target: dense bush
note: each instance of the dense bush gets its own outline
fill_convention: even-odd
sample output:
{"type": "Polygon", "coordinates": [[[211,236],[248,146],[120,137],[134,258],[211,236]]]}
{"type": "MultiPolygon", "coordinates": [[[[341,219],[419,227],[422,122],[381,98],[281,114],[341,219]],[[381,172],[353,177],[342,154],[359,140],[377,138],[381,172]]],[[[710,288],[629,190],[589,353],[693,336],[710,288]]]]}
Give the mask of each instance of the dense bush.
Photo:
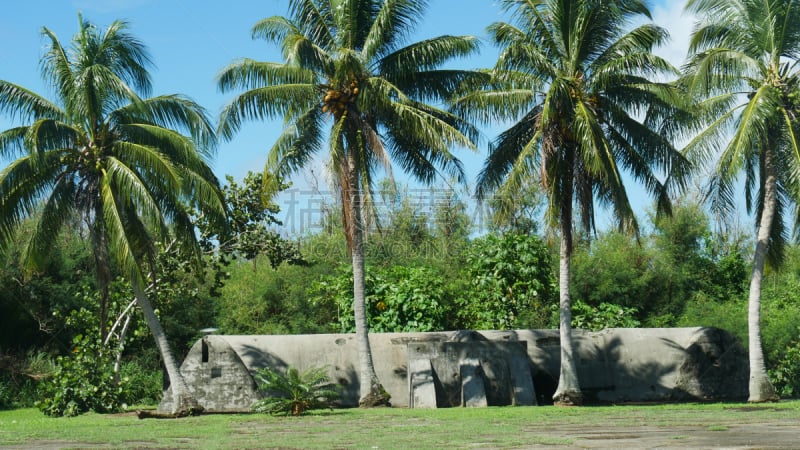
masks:
{"type": "Polygon", "coordinates": [[[13,403],[13,392],[9,381],[0,378],[0,409],[7,409],[11,407],[13,403]]]}
{"type": "Polygon", "coordinates": [[[769,376],[778,394],[783,398],[796,398],[800,397],[800,339],[784,350],[783,358],[779,360],[769,372],[769,376]]]}
{"type": "Polygon", "coordinates": [[[37,406],[48,416],[74,416],[90,411],[102,413],[116,412],[122,409],[126,393],[127,383],[123,380],[116,381],[113,371],[113,357],[98,339],[78,335],[74,340],[74,348],[71,355],[59,356],[56,360],[55,372],[42,382],[42,398],[37,406]]]}
{"type": "Polygon", "coordinates": [[[39,388],[40,382],[32,378],[25,378],[18,383],[13,381],[6,376],[0,375],[0,409],[27,408],[35,406],[39,400],[40,395],[39,388]]]}
{"type": "Polygon", "coordinates": [[[721,302],[736,301],[743,294],[747,280],[747,264],[744,257],[743,238],[736,232],[715,235],[711,231],[708,219],[699,204],[681,200],[674,205],[672,217],[653,218],[653,230],[648,235],[637,238],[612,231],[603,233],[590,243],[585,241],[576,249],[573,259],[571,290],[573,299],[597,307],[603,302],[637,310],[636,318],[645,326],[656,327],[676,326],[686,307],[692,307],[696,300],[721,302]]]}
{"type": "Polygon", "coordinates": [[[604,303],[637,308],[643,307],[645,311],[651,311],[659,294],[656,279],[657,275],[652,269],[652,255],[648,248],[633,237],[616,232],[610,232],[601,235],[589,245],[582,245],[577,248],[573,257],[571,288],[573,303],[582,302],[586,305],[597,306],[604,303]],[[645,299],[647,299],[647,305],[643,305],[645,299]]]}
{"type": "MultiPolygon", "coordinates": [[[[694,297],[694,301],[688,302],[682,315],[677,320],[674,326],[685,327],[704,326],[721,328],[731,332],[746,348],[747,344],[747,299],[741,298],[723,302],[700,294],[694,297]]],[[[764,341],[765,348],[770,344],[764,341]]]]}
{"type": "MultiPolygon", "coordinates": [[[[800,362],[798,346],[798,337],[800,330],[797,325],[800,321],[800,303],[795,298],[797,291],[792,292],[792,288],[798,288],[789,280],[783,279],[779,283],[775,277],[785,278],[788,274],[772,273],[768,279],[762,294],[762,343],[770,377],[781,396],[796,396],[800,394],[800,362]]],[[[748,327],[747,320],[748,304],[745,296],[727,301],[720,301],[698,293],[692,302],[688,302],[685,310],[677,322],[676,326],[710,326],[724,329],[736,336],[746,349],[748,343],[748,327]]]]}
{"type": "Polygon", "coordinates": [[[503,235],[490,235],[474,240],[467,249],[467,277],[470,281],[470,289],[459,298],[459,314],[465,328],[485,329],[544,328],[550,323],[550,306],[556,302],[555,278],[552,273],[550,251],[538,236],[508,233],[503,235]]]}
{"type": "MultiPolygon", "coordinates": [[[[54,353],[64,351],[74,336],[64,325],[63,317],[54,316],[53,311],[73,309],[80,306],[80,299],[77,295],[83,287],[94,285],[91,254],[86,245],[85,236],[80,235],[80,224],[75,224],[74,231],[63,231],[49,252],[47,260],[43,262],[36,272],[29,272],[22,261],[25,248],[22,240],[11,243],[0,252],[0,336],[0,349],[16,354],[24,355],[32,351],[54,353]]],[[[31,231],[25,228],[31,226],[33,221],[28,221],[18,235],[29,236],[31,231]]]]}
{"type": "Polygon", "coordinates": [[[336,307],[330,304],[321,305],[312,301],[308,289],[314,282],[332,272],[331,268],[323,264],[316,263],[306,266],[300,266],[284,264],[274,269],[261,258],[248,262],[234,262],[229,268],[231,278],[222,290],[222,295],[216,299],[218,313],[215,324],[223,334],[295,334],[329,332],[334,331],[333,325],[336,320],[336,307]]]}
{"type": "Polygon", "coordinates": [[[122,364],[120,370],[120,379],[124,382],[124,387],[122,400],[128,405],[155,405],[159,403],[161,399],[163,387],[163,372],[159,369],[148,369],[136,361],[129,361],[122,364]]]}
{"type": "MultiPolygon", "coordinates": [[[[444,280],[430,268],[394,266],[389,268],[369,267],[366,272],[365,287],[368,325],[371,331],[384,332],[433,331],[442,329],[445,313],[443,305],[444,291],[444,280]]],[[[337,275],[326,277],[315,283],[312,292],[317,304],[334,304],[338,312],[337,321],[341,332],[355,332],[355,325],[353,307],[353,283],[352,274],[348,266],[342,266],[337,275]]]]}
{"type": "Polygon", "coordinates": [[[14,354],[4,354],[0,351],[0,408],[31,407],[39,400],[39,381],[53,373],[54,365],[52,358],[44,352],[31,352],[26,355],[14,354]]]}
{"type": "MultiPolygon", "coordinates": [[[[640,323],[636,318],[636,309],[608,303],[602,303],[595,307],[587,304],[581,301],[575,301],[572,305],[572,326],[576,328],[597,331],[608,328],[630,328],[639,327],[640,323]]],[[[557,323],[558,315],[557,306],[554,310],[554,323],[557,323]]]]}
{"type": "Polygon", "coordinates": [[[769,367],[784,359],[784,352],[798,341],[799,336],[800,312],[800,299],[797,295],[800,291],[800,280],[797,275],[789,271],[773,273],[765,280],[765,286],[762,292],[762,337],[765,349],[765,356],[769,367]]]}

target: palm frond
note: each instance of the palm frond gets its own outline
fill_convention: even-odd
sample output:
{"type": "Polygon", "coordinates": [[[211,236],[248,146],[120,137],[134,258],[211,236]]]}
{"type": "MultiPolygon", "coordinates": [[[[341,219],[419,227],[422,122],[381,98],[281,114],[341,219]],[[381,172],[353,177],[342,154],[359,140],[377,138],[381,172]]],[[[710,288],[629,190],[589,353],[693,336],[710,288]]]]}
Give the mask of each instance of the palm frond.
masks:
{"type": "MultiPolygon", "coordinates": [[[[144,280],[139,259],[141,248],[136,244],[142,242],[142,237],[133,235],[129,233],[130,226],[128,222],[135,219],[135,215],[128,214],[126,202],[131,202],[116,195],[115,183],[117,186],[121,183],[133,186],[135,182],[130,182],[130,172],[124,170],[124,165],[112,163],[111,167],[116,173],[112,176],[105,176],[100,179],[99,196],[102,203],[102,217],[97,220],[102,220],[103,226],[108,235],[108,240],[112,256],[125,277],[133,282],[144,284],[144,280]]],[[[141,195],[143,190],[140,185],[137,189],[140,199],[148,194],[141,195]]]]}
{"type": "Polygon", "coordinates": [[[295,19],[295,23],[300,23],[304,34],[312,41],[320,44],[321,48],[333,48],[336,44],[337,28],[336,30],[333,7],[332,3],[328,1],[308,0],[290,0],[289,6],[290,16],[295,19]]]}
{"type": "Polygon", "coordinates": [[[25,218],[33,215],[40,201],[45,198],[52,187],[61,174],[61,166],[57,162],[61,156],[55,153],[44,155],[35,165],[30,156],[24,156],[10,163],[0,174],[0,218],[0,246],[5,246],[13,237],[19,225],[25,218]]]}
{"type": "MultiPolygon", "coordinates": [[[[322,113],[319,107],[312,107],[292,123],[286,126],[268,153],[265,165],[265,173],[280,177],[287,177],[306,165],[322,147],[324,142],[321,123],[322,119],[322,113]]],[[[272,190],[269,194],[275,194],[272,190]]]]}
{"type": "Polygon", "coordinates": [[[379,9],[374,12],[368,32],[364,37],[361,51],[365,60],[375,60],[397,48],[415,27],[421,19],[427,7],[427,0],[389,0],[381,2],[373,2],[379,9]]]}
{"type": "Polygon", "coordinates": [[[218,88],[222,93],[237,89],[249,89],[286,83],[293,84],[313,84],[318,82],[314,72],[302,67],[298,67],[280,63],[262,62],[249,59],[244,59],[233,63],[222,70],[217,79],[218,88]]]}
{"type": "MultiPolygon", "coordinates": [[[[105,159],[110,162],[106,168],[110,173],[115,170],[135,171],[133,177],[138,180],[135,184],[144,184],[148,186],[161,188],[165,192],[179,192],[181,188],[181,183],[179,171],[172,159],[157,147],[130,142],[121,141],[114,143],[113,154],[105,159]]],[[[129,178],[129,183],[134,178],[129,178]]],[[[122,188],[129,188],[133,185],[122,188]]]]}
{"type": "Polygon", "coordinates": [[[110,68],[121,80],[130,85],[141,95],[146,97],[150,95],[152,87],[148,67],[152,65],[152,61],[143,43],[132,34],[128,32],[128,22],[117,20],[109,25],[102,36],[94,36],[97,41],[98,49],[97,54],[93,55],[93,63],[110,68]]]}
{"type": "MultiPolygon", "coordinates": [[[[113,157],[108,157],[106,163],[107,175],[101,178],[108,181],[100,182],[104,189],[108,189],[115,199],[112,204],[117,211],[129,210],[136,211],[136,215],[145,225],[146,229],[157,233],[167,228],[164,219],[164,214],[158,206],[159,201],[164,201],[164,196],[158,199],[150,193],[154,185],[146,185],[136,172],[121,161],[113,157]]],[[[179,180],[170,180],[165,183],[175,183],[177,187],[160,191],[163,193],[178,191],[180,187],[179,180]]],[[[103,201],[107,200],[104,194],[103,201]]]]}
{"type": "Polygon", "coordinates": [[[165,136],[172,136],[166,139],[175,142],[171,137],[183,132],[191,136],[192,142],[187,142],[183,145],[177,145],[177,147],[187,147],[187,154],[199,154],[206,158],[212,158],[216,143],[216,138],[213,127],[205,109],[190,99],[181,95],[164,95],[143,100],[118,109],[109,114],[109,121],[121,126],[128,125],[139,126],[139,129],[147,129],[151,136],[162,136],[157,139],[163,141],[165,136]]]}
{"type": "MultiPolygon", "coordinates": [[[[40,61],[41,71],[42,76],[46,82],[56,87],[57,96],[64,106],[68,106],[74,86],[72,66],[66,50],[62,45],[55,33],[43,26],[41,34],[49,40],[49,45],[47,51],[40,61]]],[[[82,22],[80,26],[85,26],[82,22]]]]}
{"type": "Polygon", "coordinates": [[[747,153],[754,151],[760,147],[763,142],[767,142],[768,135],[775,117],[775,112],[780,104],[776,91],[770,86],[761,86],[754,94],[752,99],[745,105],[737,119],[736,130],[725,152],[730,154],[730,160],[743,159],[747,153]]]}
{"type": "Polygon", "coordinates": [[[264,397],[253,405],[254,412],[262,413],[290,415],[300,415],[309,410],[323,408],[331,408],[332,403],[338,399],[341,395],[336,385],[330,381],[327,372],[327,368],[311,368],[302,373],[293,367],[287,367],[285,375],[269,368],[261,369],[254,377],[258,386],[264,397]]]}
{"type": "Polygon", "coordinates": [[[50,119],[41,119],[28,126],[23,141],[25,146],[31,154],[34,162],[41,154],[51,149],[66,148],[76,145],[79,135],[76,129],[66,124],[50,119]]]}
{"type": "Polygon", "coordinates": [[[383,57],[379,61],[378,71],[384,76],[391,80],[401,79],[406,76],[437,69],[444,63],[455,58],[470,56],[479,50],[480,42],[475,36],[440,36],[411,44],[383,57]]]}
{"type": "Polygon", "coordinates": [[[64,113],[59,107],[43,97],[18,85],[0,79],[0,113],[8,115],[11,120],[17,120],[28,121],[45,118],[64,120],[64,113]]]}
{"type": "Polygon", "coordinates": [[[278,116],[288,109],[305,111],[312,107],[318,102],[317,91],[315,85],[303,84],[285,84],[250,90],[238,96],[224,107],[218,126],[219,134],[226,139],[231,139],[241,126],[244,120],[261,120],[278,116]]]}
{"type": "Polygon", "coordinates": [[[77,193],[75,184],[68,178],[60,178],[53,188],[49,195],[44,201],[40,218],[36,222],[31,235],[27,237],[27,244],[23,253],[25,266],[28,271],[39,271],[48,260],[55,245],[58,237],[64,226],[75,217],[75,206],[74,199],[77,193]]]}
{"type": "MultiPolygon", "coordinates": [[[[535,176],[536,171],[532,170],[534,155],[538,153],[542,133],[539,127],[541,108],[537,108],[530,111],[521,119],[502,133],[490,144],[488,156],[484,165],[478,176],[476,194],[478,198],[482,199],[502,185],[507,176],[517,164],[523,166],[515,172],[515,178],[519,179],[529,176],[535,176]]],[[[521,184],[521,180],[514,181],[509,177],[512,186],[508,190],[513,193],[521,184]]]]}
{"type": "Polygon", "coordinates": [[[450,109],[453,113],[470,120],[482,123],[488,123],[495,120],[500,121],[506,121],[513,120],[536,106],[537,92],[527,89],[515,89],[517,90],[487,91],[475,91],[454,99],[450,109]]]}
{"type": "Polygon", "coordinates": [[[25,137],[28,132],[28,126],[19,126],[0,132],[0,157],[7,158],[12,158],[21,156],[26,152],[25,141],[25,137]]]}

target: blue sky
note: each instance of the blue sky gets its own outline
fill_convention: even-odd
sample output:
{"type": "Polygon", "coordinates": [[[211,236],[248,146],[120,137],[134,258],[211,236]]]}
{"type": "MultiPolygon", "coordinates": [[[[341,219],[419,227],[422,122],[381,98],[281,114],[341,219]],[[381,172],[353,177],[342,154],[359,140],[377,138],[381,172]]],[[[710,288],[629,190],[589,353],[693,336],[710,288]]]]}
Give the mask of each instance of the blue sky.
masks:
{"type": "MultiPolygon", "coordinates": [[[[50,28],[66,44],[77,29],[77,12],[81,12],[85,18],[102,27],[117,19],[128,20],[132,33],[145,43],[155,64],[152,74],[155,94],[181,93],[190,97],[205,107],[214,120],[230,96],[217,93],[214,76],[225,66],[238,58],[245,57],[261,60],[280,61],[280,53],[266,41],[252,41],[249,30],[257,20],[269,16],[286,14],[287,0],[230,0],[226,1],[190,0],[20,0],[6,6],[0,20],[0,78],[49,96],[51,92],[41,81],[38,65],[45,43],[40,33],[42,26],[50,28]]],[[[429,0],[429,9],[425,19],[413,33],[414,40],[445,34],[469,34],[484,38],[486,26],[502,18],[500,9],[494,0],[429,0]]],[[[220,144],[213,167],[220,179],[229,174],[240,180],[247,171],[262,170],[266,153],[280,130],[280,122],[247,124],[234,140],[220,144]]],[[[686,44],[693,20],[681,14],[684,1],[662,0],[653,4],[654,22],[671,30],[672,44],[659,52],[676,64],[680,64],[686,52],[686,44]]],[[[479,153],[459,152],[471,180],[475,178],[485,154],[485,142],[479,153]]],[[[498,52],[486,43],[479,56],[458,64],[468,67],[490,67],[498,52]]],[[[307,186],[310,175],[309,171],[294,177],[295,186],[307,186]]],[[[0,116],[0,129],[6,129],[12,124],[0,116]]],[[[650,203],[641,197],[637,210],[643,208],[650,203]]],[[[639,187],[629,185],[635,199],[639,187]]],[[[489,139],[495,130],[488,129],[485,133],[489,139]]],[[[322,171],[320,162],[314,172],[322,171]]]]}

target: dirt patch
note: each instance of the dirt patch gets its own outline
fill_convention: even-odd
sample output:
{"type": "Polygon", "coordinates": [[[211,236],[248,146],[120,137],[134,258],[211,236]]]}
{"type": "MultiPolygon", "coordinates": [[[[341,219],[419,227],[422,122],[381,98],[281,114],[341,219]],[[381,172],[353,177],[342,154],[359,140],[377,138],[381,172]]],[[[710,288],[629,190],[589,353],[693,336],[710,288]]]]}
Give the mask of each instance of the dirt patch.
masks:
{"type": "Polygon", "coordinates": [[[753,412],[774,411],[781,411],[780,409],[775,407],[753,406],[744,406],[746,407],[725,408],[726,411],[741,412],[753,412]]]}
{"type": "MultiPolygon", "coordinates": [[[[694,448],[757,449],[797,449],[800,444],[800,422],[779,421],[772,423],[734,425],[728,424],[719,427],[701,426],[662,427],[656,426],[616,426],[611,429],[607,427],[561,426],[550,426],[543,435],[548,438],[557,439],[571,443],[563,445],[536,445],[529,448],[544,449],[600,449],[623,448],[645,449],[694,448]]],[[[542,437],[542,430],[538,430],[537,435],[542,437]]]]}

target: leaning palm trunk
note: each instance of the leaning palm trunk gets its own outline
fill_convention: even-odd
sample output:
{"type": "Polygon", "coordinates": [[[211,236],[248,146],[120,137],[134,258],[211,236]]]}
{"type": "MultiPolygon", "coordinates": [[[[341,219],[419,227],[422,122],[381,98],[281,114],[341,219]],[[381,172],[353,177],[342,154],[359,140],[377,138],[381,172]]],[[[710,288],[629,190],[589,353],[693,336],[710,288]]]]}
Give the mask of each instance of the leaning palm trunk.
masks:
{"type": "Polygon", "coordinates": [[[553,398],[555,404],[565,406],[582,405],[582,395],[579,384],[574,356],[571,322],[571,301],[569,289],[571,266],[572,240],[572,219],[571,176],[566,187],[569,192],[564,194],[565,200],[561,206],[561,233],[559,279],[560,353],[560,371],[559,382],[553,398]]]}
{"type": "Polygon", "coordinates": [[[762,402],[778,400],[778,397],[767,375],[762,347],[760,323],[761,291],[765,261],[776,205],[776,179],[771,150],[766,148],[763,165],[766,174],[763,207],[760,219],[749,291],[748,316],[748,335],[750,372],[749,379],[749,402],[762,402]]]}
{"type": "Polygon", "coordinates": [[[177,362],[171,350],[164,331],[146,294],[139,284],[138,280],[132,278],[131,282],[138,305],[142,311],[145,320],[154,338],[169,378],[172,397],[172,409],[170,413],[176,416],[184,416],[200,412],[204,409],[197,403],[180,372],[177,362]]]}

